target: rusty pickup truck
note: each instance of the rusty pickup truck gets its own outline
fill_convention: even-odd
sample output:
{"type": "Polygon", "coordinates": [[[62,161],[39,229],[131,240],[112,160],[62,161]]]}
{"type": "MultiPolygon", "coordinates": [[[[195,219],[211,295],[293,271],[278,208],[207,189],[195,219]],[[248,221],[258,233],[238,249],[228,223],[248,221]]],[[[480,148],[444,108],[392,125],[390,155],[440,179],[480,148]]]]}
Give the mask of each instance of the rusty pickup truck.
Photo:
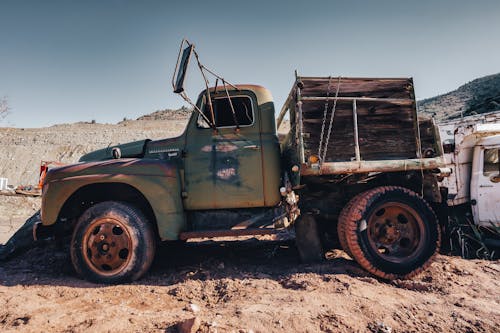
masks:
{"type": "MultiPolygon", "coordinates": [[[[427,267],[440,247],[440,226],[432,207],[443,200],[437,183],[436,170],[444,164],[439,135],[431,120],[418,118],[412,78],[296,77],[287,100],[276,118],[272,95],[266,88],[255,85],[233,85],[198,63],[205,80],[207,74],[215,75],[217,84],[202,91],[193,106],[193,112],[183,133],[177,137],[154,141],[146,140],[108,147],[82,156],[79,163],[49,170],[43,184],[41,223],[35,232],[55,226],[64,226],[71,230],[71,258],[75,269],[83,277],[94,282],[113,283],[135,280],[147,272],[153,260],[158,242],[206,238],[252,236],[273,234],[286,228],[295,232],[298,251],[303,261],[324,261],[324,250],[338,244],[365,269],[383,279],[410,278],[427,267]]],[[[173,81],[174,91],[191,103],[183,88],[189,61],[196,52],[193,44],[184,41],[180,50],[173,81]]]]}

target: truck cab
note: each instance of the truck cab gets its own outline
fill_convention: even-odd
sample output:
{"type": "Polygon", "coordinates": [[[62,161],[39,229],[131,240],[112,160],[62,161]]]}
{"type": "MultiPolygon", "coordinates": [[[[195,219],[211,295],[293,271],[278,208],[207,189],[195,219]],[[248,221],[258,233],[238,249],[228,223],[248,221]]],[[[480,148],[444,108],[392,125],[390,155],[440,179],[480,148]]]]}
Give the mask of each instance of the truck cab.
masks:
{"type": "Polygon", "coordinates": [[[474,221],[475,225],[490,227],[494,225],[500,226],[500,164],[499,160],[500,142],[500,134],[480,138],[474,146],[472,168],[471,183],[470,187],[471,203],[474,221]]]}
{"type": "MultiPolygon", "coordinates": [[[[210,119],[210,109],[207,104],[205,90],[200,94],[197,105],[203,111],[203,115],[195,112],[190,119],[186,128],[183,155],[184,182],[182,195],[184,208],[190,210],[267,207],[276,205],[280,200],[280,153],[274,118],[274,106],[271,94],[267,89],[254,85],[237,85],[227,92],[221,87],[210,89],[216,129],[212,128],[202,115],[210,119]],[[235,113],[232,113],[231,103],[235,113]]],[[[149,152],[161,151],[161,141],[150,145],[149,152]]],[[[160,157],[154,152],[150,157],[160,157]]]]}
{"type": "Polygon", "coordinates": [[[447,204],[453,211],[463,209],[472,213],[471,223],[483,227],[500,226],[500,201],[499,166],[498,151],[500,147],[500,114],[497,112],[484,115],[473,116],[462,119],[452,120],[438,124],[443,142],[444,156],[449,175],[440,182],[440,186],[447,190],[447,204]]]}

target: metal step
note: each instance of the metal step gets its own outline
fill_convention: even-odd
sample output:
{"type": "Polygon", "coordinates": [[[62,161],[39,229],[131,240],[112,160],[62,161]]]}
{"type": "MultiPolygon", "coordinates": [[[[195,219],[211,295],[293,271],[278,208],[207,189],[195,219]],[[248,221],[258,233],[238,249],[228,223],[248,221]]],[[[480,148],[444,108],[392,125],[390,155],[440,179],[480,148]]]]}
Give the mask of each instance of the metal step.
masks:
{"type": "Polygon", "coordinates": [[[185,240],[193,238],[207,238],[228,237],[251,236],[277,234],[280,230],[272,228],[255,228],[253,229],[239,229],[233,230],[229,229],[225,230],[214,230],[196,231],[184,232],[179,235],[179,240],[185,240]]]}

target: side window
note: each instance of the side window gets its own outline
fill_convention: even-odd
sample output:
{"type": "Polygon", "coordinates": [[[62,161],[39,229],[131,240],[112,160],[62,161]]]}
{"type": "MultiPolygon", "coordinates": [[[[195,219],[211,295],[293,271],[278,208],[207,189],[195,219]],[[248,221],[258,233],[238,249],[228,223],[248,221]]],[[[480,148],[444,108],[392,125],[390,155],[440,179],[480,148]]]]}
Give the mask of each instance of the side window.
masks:
{"type": "Polygon", "coordinates": [[[498,175],[500,171],[499,153],[499,149],[497,148],[493,148],[495,149],[486,149],[484,150],[484,154],[483,175],[486,176],[498,175]]]}
{"type": "MultiPolygon", "coordinates": [[[[235,127],[238,124],[241,127],[254,125],[254,114],[252,100],[247,96],[232,96],[230,104],[228,97],[214,98],[212,101],[216,125],[218,127],[235,127]],[[232,102],[236,117],[237,124],[234,122],[234,117],[232,111],[231,104],[232,102]]],[[[209,126],[200,114],[197,124],[201,128],[209,128],[209,126]]],[[[208,119],[211,119],[211,114],[208,105],[204,105],[203,112],[208,119]]]]}

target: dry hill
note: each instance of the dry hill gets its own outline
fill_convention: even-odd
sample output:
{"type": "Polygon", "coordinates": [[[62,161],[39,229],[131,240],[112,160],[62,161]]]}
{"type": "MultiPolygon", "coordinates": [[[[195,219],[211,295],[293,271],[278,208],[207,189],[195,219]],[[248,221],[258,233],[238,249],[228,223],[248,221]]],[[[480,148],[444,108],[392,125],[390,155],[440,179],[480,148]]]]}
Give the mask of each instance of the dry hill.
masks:
{"type": "Polygon", "coordinates": [[[500,110],[500,73],[479,78],[474,80],[461,86],[457,89],[448,93],[419,101],[418,106],[419,111],[433,116],[438,120],[457,118],[462,115],[465,116],[500,110]]]}

